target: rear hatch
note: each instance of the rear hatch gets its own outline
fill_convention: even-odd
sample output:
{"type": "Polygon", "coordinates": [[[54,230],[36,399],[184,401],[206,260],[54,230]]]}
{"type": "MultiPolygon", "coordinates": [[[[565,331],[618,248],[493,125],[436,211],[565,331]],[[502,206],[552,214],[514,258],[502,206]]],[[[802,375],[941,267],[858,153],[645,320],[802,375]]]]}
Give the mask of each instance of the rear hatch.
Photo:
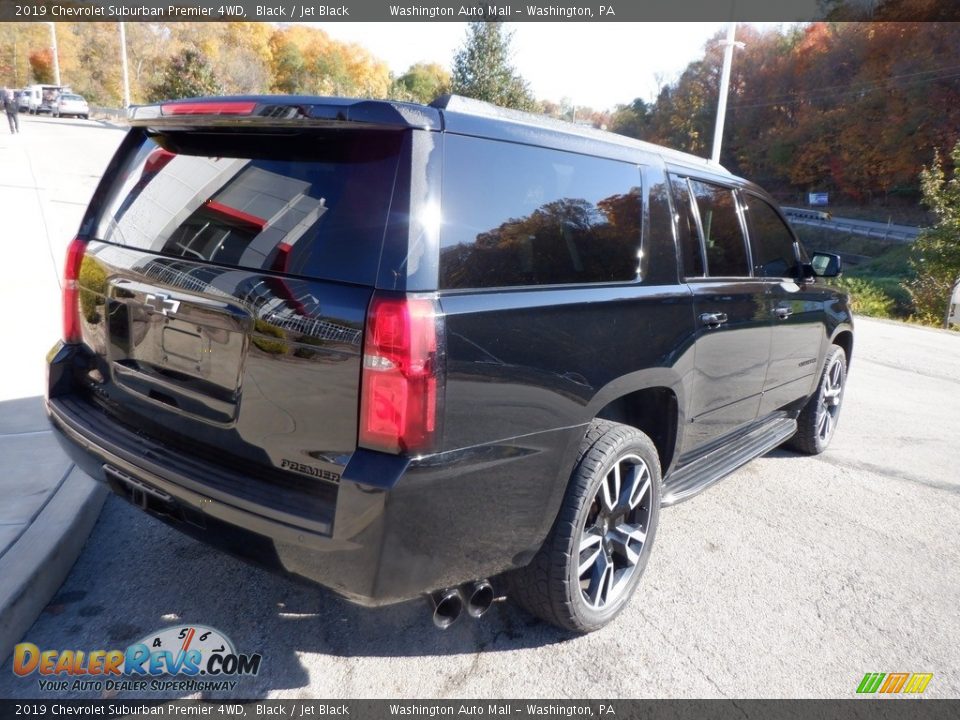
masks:
{"type": "Polygon", "coordinates": [[[397,129],[302,123],[222,124],[204,121],[202,108],[181,124],[157,121],[133,128],[115,159],[83,228],[89,235],[79,275],[81,341],[94,352],[82,384],[86,397],[116,421],[166,446],[258,478],[297,477],[306,482],[336,483],[356,446],[364,319],[376,280],[385,231],[394,215],[404,216],[403,202],[393,196],[405,135],[397,129]]]}

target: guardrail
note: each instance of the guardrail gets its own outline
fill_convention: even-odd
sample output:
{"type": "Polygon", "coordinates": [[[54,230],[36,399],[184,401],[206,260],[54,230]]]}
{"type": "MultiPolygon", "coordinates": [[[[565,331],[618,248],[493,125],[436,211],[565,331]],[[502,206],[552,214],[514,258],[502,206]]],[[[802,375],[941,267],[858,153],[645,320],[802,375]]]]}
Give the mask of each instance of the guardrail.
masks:
{"type": "Polygon", "coordinates": [[[863,236],[904,243],[912,243],[917,237],[922,228],[887,223],[883,223],[845,218],[822,217],[818,218],[807,215],[795,215],[785,210],[785,213],[792,223],[819,227],[863,236]]]}
{"type": "Polygon", "coordinates": [[[106,118],[115,121],[127,121],[127,110],[124,108],[116,108],[95,106],[91,105],[90,108],[90,114],[97,117],[106,118]]]}

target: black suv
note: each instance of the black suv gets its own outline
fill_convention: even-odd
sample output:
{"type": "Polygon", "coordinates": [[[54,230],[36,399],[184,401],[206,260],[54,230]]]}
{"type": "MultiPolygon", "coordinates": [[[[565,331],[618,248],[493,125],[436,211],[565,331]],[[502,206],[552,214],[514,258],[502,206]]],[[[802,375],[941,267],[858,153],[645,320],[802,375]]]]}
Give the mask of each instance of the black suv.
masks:
{"type": "Polygon", "coordinates": [[[135,108],[128,134],[111,162],[69,249],[65,277],[63,338],[50,353],[47,410],[75,462],[141,508],[194,536],[271,567],[316,581],[358,603],[380,606],[431,593],[441,627],[466,610],[479,617],[495,597],[491,582],[540,618],[583,633],[609,623],[632,595],[651,551],[661,507],[686,499],[759,455],[785,443],[805,453],[820,453],[832,438],[854,339],[847,297],[815,279],[840,271],[836,255],[807,256],[770,195],[710,162],[660,147],[455,97],[422,106],[394,102],[302,97],[240,97],[180,101],[135,108]]]}

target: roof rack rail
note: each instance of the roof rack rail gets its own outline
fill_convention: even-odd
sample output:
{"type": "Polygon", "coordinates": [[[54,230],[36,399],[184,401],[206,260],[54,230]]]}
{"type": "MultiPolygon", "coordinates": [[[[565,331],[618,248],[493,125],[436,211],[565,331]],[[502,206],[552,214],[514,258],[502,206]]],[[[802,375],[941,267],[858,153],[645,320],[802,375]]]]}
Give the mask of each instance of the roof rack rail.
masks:
{"type": "Polygon", "coordinates": [[[452,113],[466,117],[506,121],[556,131],[565,135],[579,138],[635,147],[644,147],[657,152],[667,160],[674,159],[689,164],[726,171],[722,165],[708,158],[704,158],[670,148],[654,145],[646,141],[636,139],[587,125],[580,125],[564,120],[540,114],[505,108],[488,102],[453,94],[444,94],[432,101],[429,106],[445,113],[452,113]]]}
{"type": "Polygon", "coordinates": [[[510,120],[561,129],[569,132],[573,128],[579,129],[583,127],[574,124],[567,121],[536,113],[501,107],[492,103],[454,94],[446,94],[438,97],[428,106],[441,110],[479,117],[497,119],[510,120]]]}

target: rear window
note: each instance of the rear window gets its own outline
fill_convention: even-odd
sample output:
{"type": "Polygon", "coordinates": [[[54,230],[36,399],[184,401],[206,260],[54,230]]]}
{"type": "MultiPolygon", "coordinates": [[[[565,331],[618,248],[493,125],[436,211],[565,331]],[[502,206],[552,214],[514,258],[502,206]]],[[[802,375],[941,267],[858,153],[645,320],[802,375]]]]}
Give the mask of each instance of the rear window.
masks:
{"type": "Polygon", "coordinates": [[[401,134],[353,131],[317,133],[172,133],[147,138],[129,159],[112,187],[95,235],[103,241],[163,255],[208,263],[364,284],[374,284],[398,163],[401,134]]]}
{"type": "Polygon", "coordinates": [[[440,287],[449,289],[632,281],[638,278],[643,210],[640,169],[634,164],[528,146],[453,135],[447,137],[444,151],[443,214],[441,230],[440,287]]]}

